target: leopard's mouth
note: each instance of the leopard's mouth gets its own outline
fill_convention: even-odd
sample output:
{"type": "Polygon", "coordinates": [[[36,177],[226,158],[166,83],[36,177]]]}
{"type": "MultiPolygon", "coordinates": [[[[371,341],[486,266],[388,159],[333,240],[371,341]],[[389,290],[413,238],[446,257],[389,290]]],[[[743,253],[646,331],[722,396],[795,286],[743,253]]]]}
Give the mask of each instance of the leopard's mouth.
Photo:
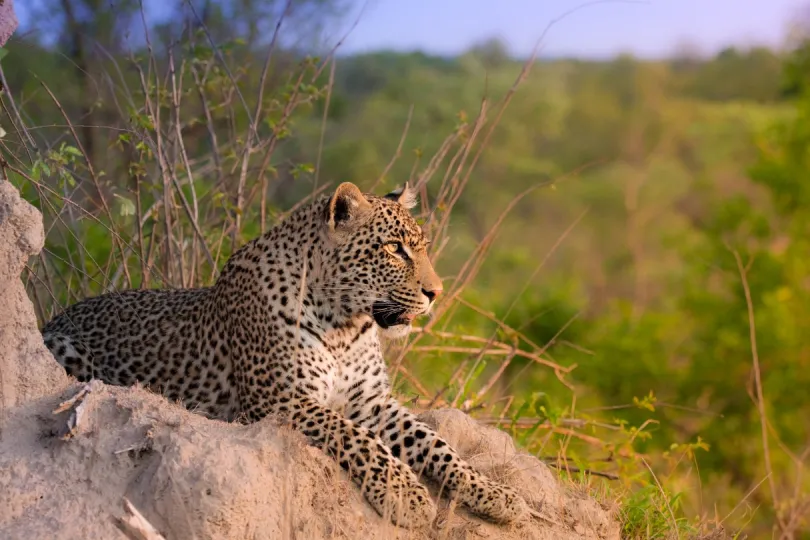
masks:
{"type": "Polygon", "coordinates": [[[404,325],[408,325],[413,321],[414,315],[408,314],[408,309],[400,303],[389,300],[382,300],[374,303],[372,307],[372,314],[375,321],[383,330],[393,326],[404,325]]]}

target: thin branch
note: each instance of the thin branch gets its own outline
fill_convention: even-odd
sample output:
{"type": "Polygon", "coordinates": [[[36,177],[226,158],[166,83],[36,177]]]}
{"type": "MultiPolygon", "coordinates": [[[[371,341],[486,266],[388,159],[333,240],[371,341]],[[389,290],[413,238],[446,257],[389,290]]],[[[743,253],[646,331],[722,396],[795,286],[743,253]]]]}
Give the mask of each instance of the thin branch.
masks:
{"type": "Polygon", "coordinates": [[[748,315],[749,335],[753,366],[756,396],[756,404],[761,426],[761,434],[765,467],[768,477],[769,485],[773,501],[773,505],[780,528],[784,531],[785,525],[782,521],[779,505],[774,474],[771,460],[767,425],[768,421],[766,412],[757,343],[755,319],[752,297],[747,277],[748,270],[744,264],[738,251],[732,249],[731,251],[735,259],[739,273],[745,297],[748,315]]]}

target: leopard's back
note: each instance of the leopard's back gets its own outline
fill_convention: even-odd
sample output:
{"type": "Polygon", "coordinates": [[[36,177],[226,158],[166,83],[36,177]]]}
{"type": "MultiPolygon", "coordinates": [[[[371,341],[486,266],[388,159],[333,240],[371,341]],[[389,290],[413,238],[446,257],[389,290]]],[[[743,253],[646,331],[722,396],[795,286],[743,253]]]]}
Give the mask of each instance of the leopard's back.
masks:
{"type": "Polygon", "coordinates": [[[174,400],[181,400],[188,407],[213,416],[232,417],[236,402],[230,358],[224,347],[224,329],[207,301],[211,289],[161,289],[157,290],[132,290],[111,293],[87,299],[70,306],[43,327],[42,332],[45,344],[68,373],[83,381],[98,379],[109,384],[129,386],[138,382],[174,400]]]}

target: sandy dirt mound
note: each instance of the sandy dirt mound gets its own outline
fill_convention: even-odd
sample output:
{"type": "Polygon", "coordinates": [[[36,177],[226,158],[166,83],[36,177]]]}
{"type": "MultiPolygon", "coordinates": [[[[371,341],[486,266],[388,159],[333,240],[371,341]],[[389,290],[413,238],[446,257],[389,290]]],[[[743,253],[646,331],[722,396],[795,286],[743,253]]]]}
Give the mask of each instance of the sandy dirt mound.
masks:
{"type": "Polygon", "coordinates": [[[430,411],[422,419],[436,427],[476,468],[520,490],[538,513],[531,520],[509,528],[488,524],[440,500],[438,518],[430,530],[409,531],[395,527],[377,515],[331,459],[307,444],[302,436],[269,420],[246,426],[208,420],[143,389],[114,387],[98,383],[83,385],[68,379],[42,344],[32,308],[18,275],[27,259],[42,247],[42,217],[7,183],[0,181],[0,338],[0,538],[107,539],[127,538],[119,520],[127,515],[123,506],[126,498],[166,539],[402,539],[520,539],[619,538],[618,525],[597,502],[567,493],[546,466],[531,456],[517,453],[509,436],[481,425],[456,410],[430,411]],[[62,411],[54,413],[61,403],[83,390],[91,390],[62,411]]]}
{"type": "Polygon", "coordinates": [[[45,347],[37,328],[36,318],[32,304],[19,277],[29,258],[39,253],[44,243],[44,235],[41,214],[27,202],[21,199],[16,189],[8,182],[0,179],[0,410],[39,396],[53,392],[68,385],[68,379],[63,369],[58,365],[45,347]]]}
{"type": "Polygon", "coordinates": [[[115,521],[124,514],[121,504],[125,496],[167,539],[206,538],[383,538],[502,538],[507,539],[618,538],[605,511],[592,501],[572,499],[564,494],[549,471],[532,457],[516,455],[510,441],[498,432],[482,429],[464,414],[454,410],[432,411],[425,420],[437,422],[478,468],[520,489],[547,517],[509,528],[484,523],[456,508],[451,514],[447,500],[441,500],[438,527],[428,531],[406,531],[388,524],[370,508],[332,460],[306,444],[302,436],[269,421],[243,426],[207,420],[144,390],[98,385],[85,397],[80,423],[72,438],[60,439],[71,411],[51,414],[60,403],[82,387],[77,383],[58,395],[39,399],[8,412],[0,422],[0,538],[124,538],[115,521]]]}
{"type": "Polygon", "coordinates": [[[16,30],[18,26],[18,22],[14,8],[14,0],[5,0],[0,3],[0,46],[4,46],[7,41],[16,30]]]}

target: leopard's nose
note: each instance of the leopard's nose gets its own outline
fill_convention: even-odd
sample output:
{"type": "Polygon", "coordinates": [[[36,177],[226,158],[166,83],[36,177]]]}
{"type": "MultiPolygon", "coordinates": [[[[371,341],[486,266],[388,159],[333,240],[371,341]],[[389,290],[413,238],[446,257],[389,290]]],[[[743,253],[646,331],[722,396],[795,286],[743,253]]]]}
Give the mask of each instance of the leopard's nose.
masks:
{"type": "Polygon", "coordinates": [[[433,302],[437,296],[441,294],[443,292],[443,288],[437,288],[430,290],[423,288],[422,290],[423,294],[427,297],[430,302],[433,302]]]}

